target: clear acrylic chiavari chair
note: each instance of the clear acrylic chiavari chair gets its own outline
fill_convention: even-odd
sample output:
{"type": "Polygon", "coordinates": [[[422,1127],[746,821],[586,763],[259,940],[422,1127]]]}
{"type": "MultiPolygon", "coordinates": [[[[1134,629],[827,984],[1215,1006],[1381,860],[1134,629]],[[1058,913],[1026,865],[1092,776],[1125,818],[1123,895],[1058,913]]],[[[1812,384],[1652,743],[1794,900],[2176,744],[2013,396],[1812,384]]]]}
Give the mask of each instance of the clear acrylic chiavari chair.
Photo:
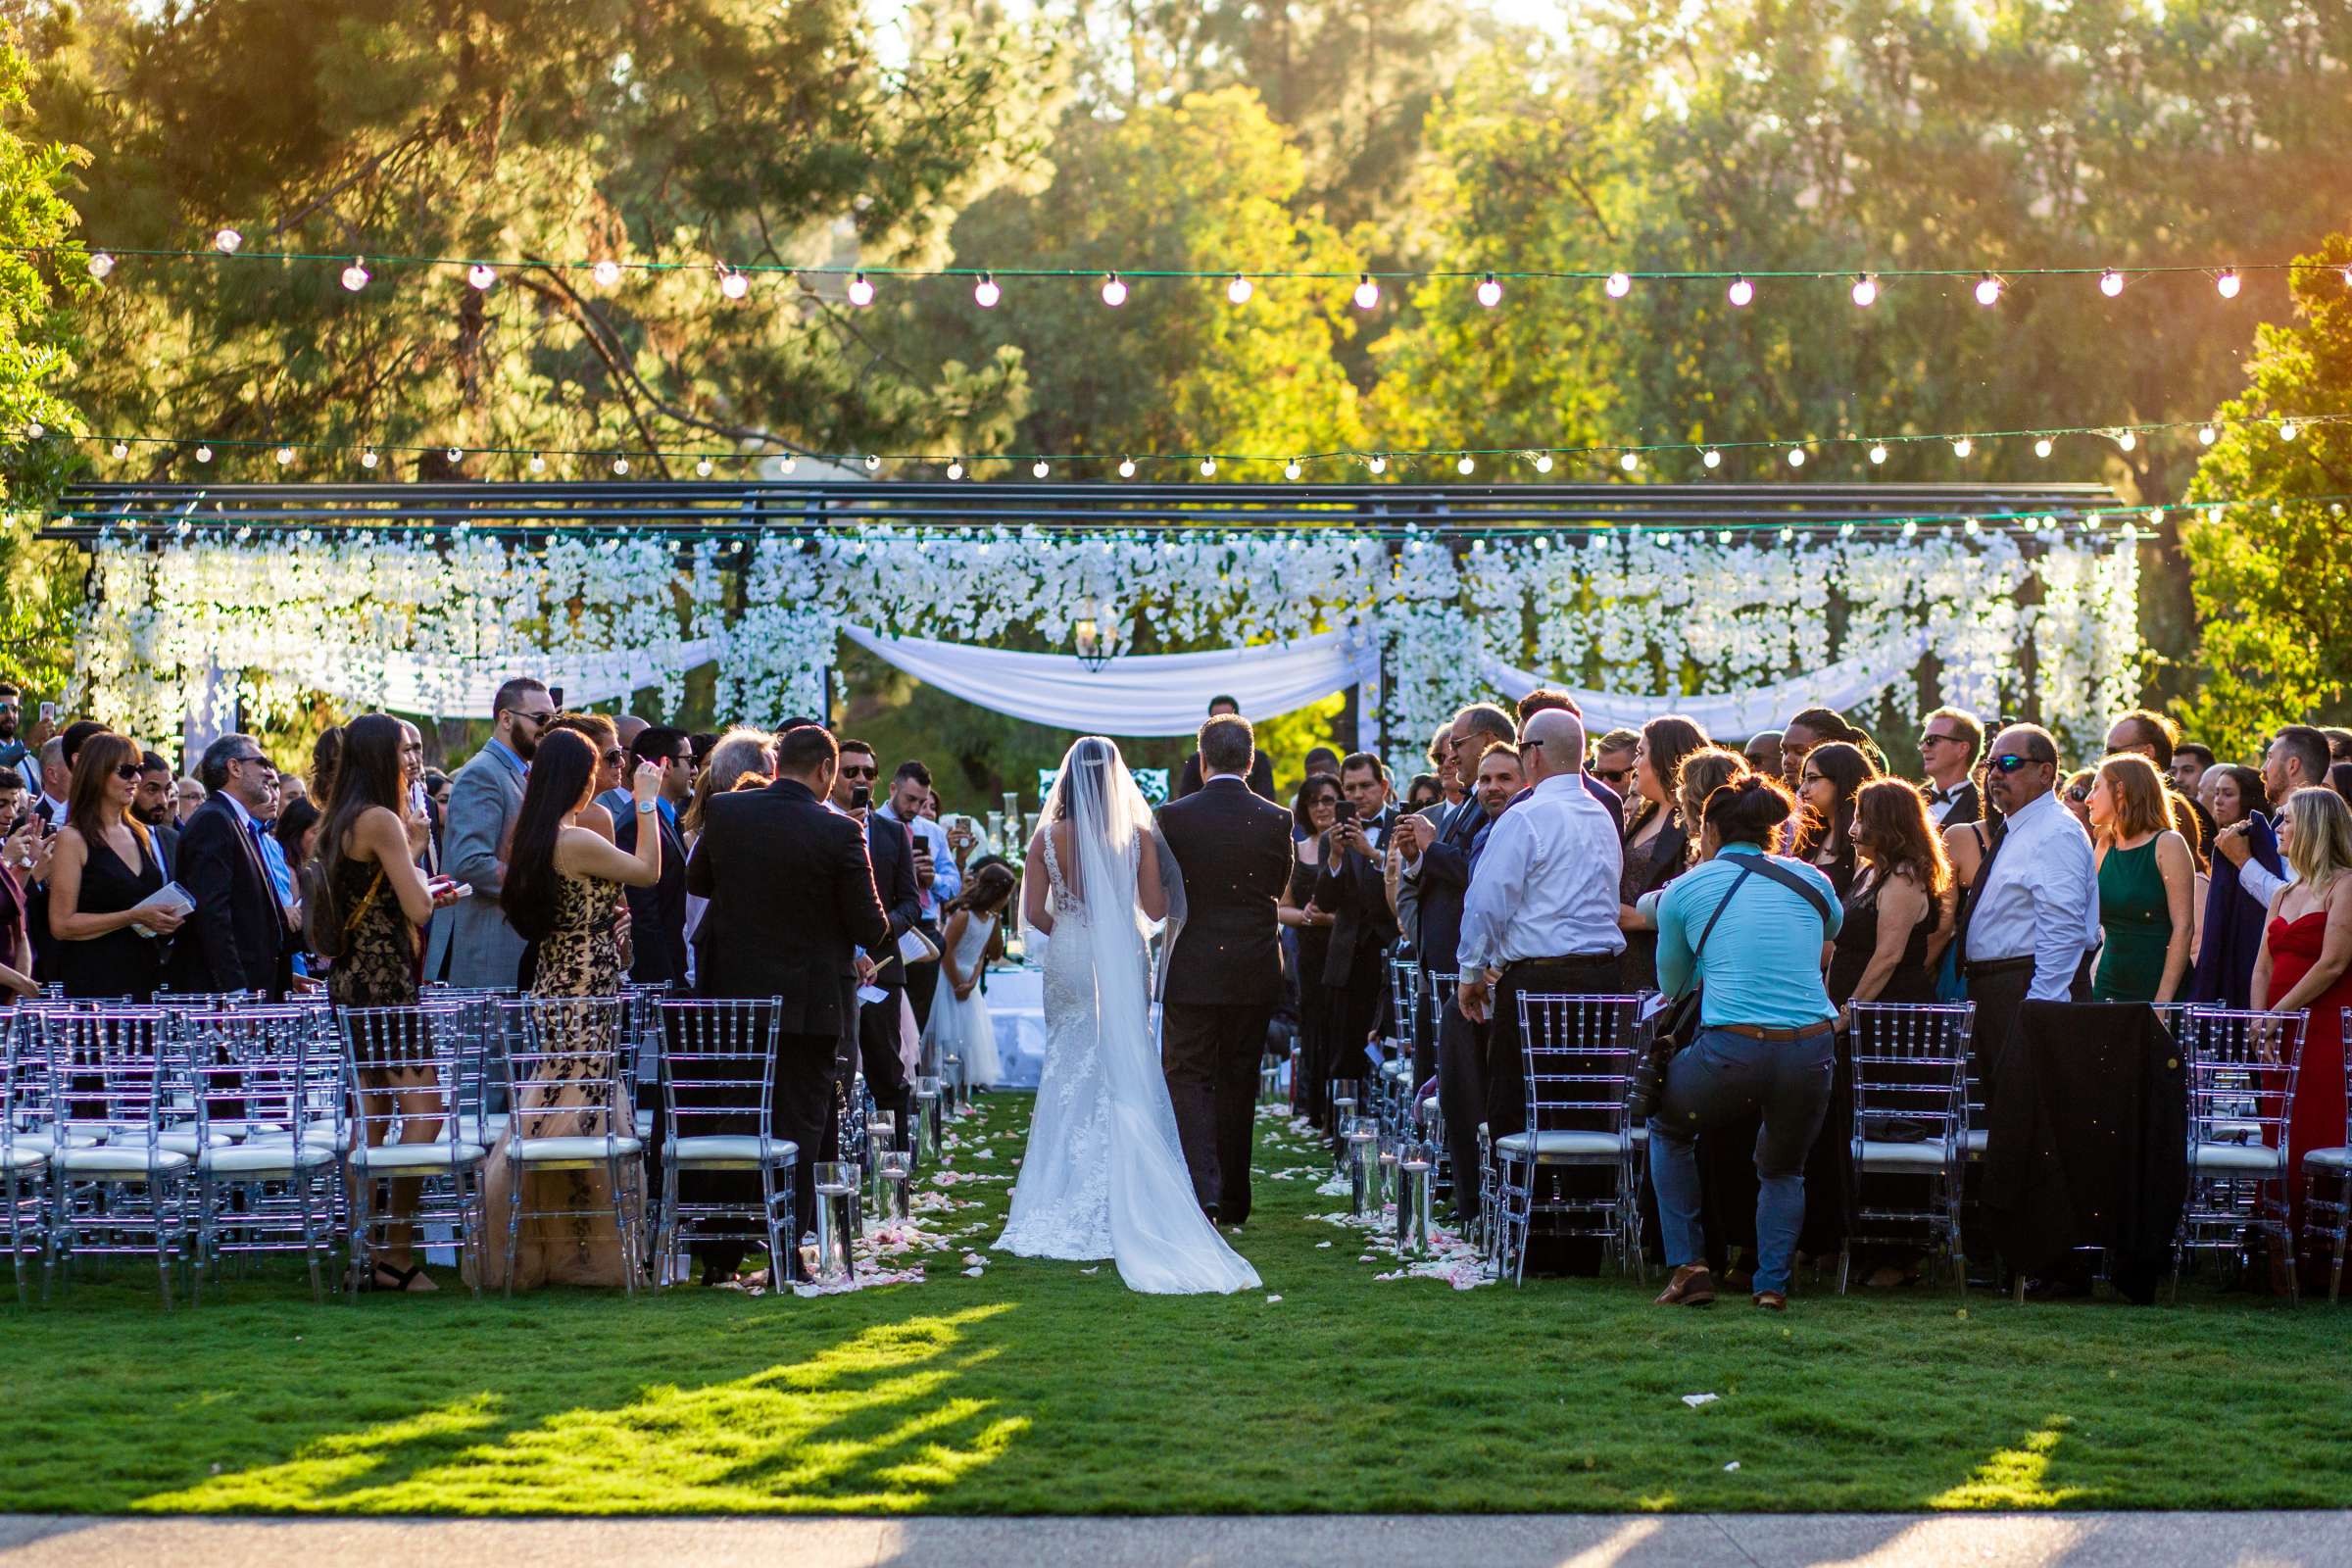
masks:
{"type": "Polygon", "coordinates": [[[522,1225],[527,1220],[612,1221],[617,1236],[624,1288],[633,1295],[642,1255],[644,1141],[638,1136],[623,1064],[630,1044],[627,998],[615,997],[528,996],[508,1004],[520,1027],[511,1030],[506,1061],[510,1122],[497,1148],[506,1164],[507,1204],[491,1221],[505,1226],[505,1291],[512,1294],[522,1225]],[[602,1194],[590,1183],[533,1184],[527,1177],[564,1172],[602,1172],[606,1181],[602,1194]]]}
{"type": "Polygon", "coordinates": [[[1860,1003],[1853,1005],[1850,1050],[1853,1091],[1848,1223],[1839,1258],[1838,1291],[1845,1292],[1854,1244],[1914,1244],[1924,1240],[1948,1254],[1965,1290],[1966,1266],[1960,1220],[1969,1115],[1966,1073],[1975,1004],[1912,1004],[1860,1003]]]}
{"type": "Polygon", "coordinates": [[[669,1283],[682,1233],[690,1229],[696,1240],[746,1241],[769,1250],[772,1278],[780,1284],[798,1277],[798,1252],[794,1226],[797,1143],[772,1136],[772,1085],[779,1013],[776,1001],[662,1001],[658,1007],[661,1048],[660,1161],[662,1183],[657,1254],[661,1283],[669,1283]],[[730,1201],[715,1194],[684,1195],[681,1179],[692,1174],[746,1173],[757,1179],[757,1202],[730,1201]]]}
{"type": "Polygon", "coordinates": [[[345,1007],[335,1013],[342,1043],[343,1093],[350,1119],[346,1144],[351,1230],[349,1283],[354,1292],[376,1276],[376,1250],[419,1247],[424,1228],[447,1226],[477,1282],[483,1223],[481,1182],[487,1148],[478,1138],[480,1058],[468,1054],[466,1009],[453,1002],[430,1002],[412,1006],[345,1007]]]}
{"type": "Polygon", "coordinates": [[[189,1257],[194,1157],[201,1136],[187,1090],[173,1012],[145,1004],[44,1009],[40,1016],[55,1143],[48,1161],[51,1177],[50,1233],[44,1263],[44,1296],[60,1264],[72,1275],[86,1257],[126,1256],[153,1258],[165,1308],[172,1304],[172,1271],[189,1257]]]}
{"type": "Polygon", "coordinates": [[[2245,1257],[2248,1238],[2259,1235],[2290,1260],[2287,1272],[2290,1298],[2297,1293],[2288,1215],[2289,1125],[2308,1012],[2256,1011],[2195,1006],[2184,1012],[2178,1041],[2188,1072],[2188,1192],[2176,1237],[2173,1276],[2175,1296],[2184,1255],[2197,1250],[2245,1257]]]}
{"type": "Polygon", "coordinates": [[[319,1009],[300,1006],[252,1004],[184,1012],[178,1023],[203,1140],[196,1157],[197,1210],[196,1289],[201,1293],[207,1274],[219,1275],[226,1257],[292,1253],[305,1259],[315,1299],[322,1299],[321,1261],[331,1256],[336,1239],[336,1191],[344,1149],[340,1053],[319,1009]]]}
{"type": "Polygon", "coordinates": [[[1639,1159],[1643,1148],[1625,1105],[1641,1045],[1638,1024],[1639,995],[1579,996],[1521,994],[1518,1000],[1527,1112],[1527,1130],[1494,1140],[1500,1206],[1495,1254],[1496,1270],[1521,1283],[1534,1221],[1544,1215],[1557,1235],[1601,1237],[1622,1270],[1642,1270],[1639,1159]]]}
{"type": "Polygon", "coordinates": [[[2301,1164],[2306,1187],[2303,1214],[2304,1232],[2328,1245],[2331,1258],[2328,1297],[2331,1303],[2340,1299],[2348,1237],[2352,1235],[2352,1006],[2342,1009],[2346,1092],[2343,1122],[2337,1124],[2343,1136],[2337,1145],[2305,1151],[2301,1164]]]}

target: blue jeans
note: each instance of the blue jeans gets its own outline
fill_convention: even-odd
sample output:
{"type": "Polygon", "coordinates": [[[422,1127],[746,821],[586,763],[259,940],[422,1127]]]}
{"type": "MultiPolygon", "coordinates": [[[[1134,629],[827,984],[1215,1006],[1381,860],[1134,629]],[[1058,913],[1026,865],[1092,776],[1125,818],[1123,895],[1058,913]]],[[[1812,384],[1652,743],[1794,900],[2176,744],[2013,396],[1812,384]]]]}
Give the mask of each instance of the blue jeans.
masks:
{"type": "Polygon", "coordinates": [[[1669,1064],[1657,1108],[1648,1122],[1648,1155],[1667,1261],[1677,1267],[1705,1261],[1705,1238],[1700,1219],[1701,1186],[1693,1144],[1696,1134],[1740,1116],[1761,1112],[1762,1127],[1754,1150],[1759,1188],[1756,1221],[1759,1252],[1753,1290],[1787,1293],[1795,1244],[1805,1215],[1803,1166],[1832,1098],[1835,1036],[1828,1030],[1795,1042],[1759,1042],[1721,1028],[1707,1028],[1669,1064]]]}

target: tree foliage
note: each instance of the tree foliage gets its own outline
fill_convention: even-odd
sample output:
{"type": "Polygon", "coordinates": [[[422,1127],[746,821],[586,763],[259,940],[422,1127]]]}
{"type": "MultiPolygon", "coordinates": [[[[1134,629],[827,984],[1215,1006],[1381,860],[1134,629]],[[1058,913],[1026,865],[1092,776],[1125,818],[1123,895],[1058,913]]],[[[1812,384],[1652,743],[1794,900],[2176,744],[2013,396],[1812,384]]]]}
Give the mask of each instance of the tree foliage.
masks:
{"type": "Polygon", "coordinates": [[[2352,599],[2352,528],[2345,501],[2312,498],[2352,496],[2352,428],[2335,422],[2305,426],[2292,441],[2279,438],[2278,415],[2352,407],[2352,295],[2342,273],[2352,270],[2352,234],[2338,234],[2303,259],[2326,269],[2296,273],[2294,322],[2259,328],[2245,390],[2219,411],[2225,418],[2265,421],[2226,425],[2189,486],[2189,501],[2252,498],[2257,504],[2199,514],[2183,534],[2201,630],[2197,684],[2180,710],[2193,732],[2225,756],[2249,757],[2278,724],[2343,719],[2352,683],[2352,640],[2345,636],[2344,608],[2352,599]]]}

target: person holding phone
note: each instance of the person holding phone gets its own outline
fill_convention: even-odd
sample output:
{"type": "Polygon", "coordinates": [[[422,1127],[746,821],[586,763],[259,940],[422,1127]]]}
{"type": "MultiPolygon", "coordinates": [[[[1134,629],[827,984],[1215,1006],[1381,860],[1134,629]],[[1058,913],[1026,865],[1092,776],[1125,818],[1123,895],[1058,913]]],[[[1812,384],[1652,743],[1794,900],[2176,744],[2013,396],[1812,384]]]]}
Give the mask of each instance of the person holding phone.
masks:
{"type": "MultiPolygon", "coordinates": [[[[850,738],[839,742],[834,802],[865,825],[872,874],[889,922],[887,939],[864,955],[873,967],[869,985],[882,994],[880,1000],[859,1003],[856,1047],[878,1110],[895,1115],[899,1128],[909,1126],[914,1102],[905,1054],[906,967],[898,955],[899,938],[919,923],[921,913],[913,839],[907,826],[871,809],[879,773],[877,756],[866,742],[850,738]]],[[[847,1084],[850,1075],[845,1061],[838,1081],[847,1084]]]]}
{"type": "Polygon", "coordinates": [[[110,732],[91,736],[80,748],[68,789],[69,826],[58,832],[51,873],[47,917],[58,946],[59,977],[69,997],[151,999],[163,976],[164,941],[179,929],[184,916],[180,903],[164,897],[167,881],[144,825],[129,815],[141,774],[141,750],[127,738],[110,732]]]}

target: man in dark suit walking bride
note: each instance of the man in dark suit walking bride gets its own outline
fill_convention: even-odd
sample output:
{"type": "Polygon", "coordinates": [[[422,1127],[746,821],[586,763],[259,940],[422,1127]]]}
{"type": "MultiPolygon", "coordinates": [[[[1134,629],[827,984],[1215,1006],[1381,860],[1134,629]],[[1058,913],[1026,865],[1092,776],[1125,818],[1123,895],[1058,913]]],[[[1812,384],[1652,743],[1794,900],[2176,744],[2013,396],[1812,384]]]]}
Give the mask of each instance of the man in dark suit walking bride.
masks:
{"type": "Polygon", "coordinates": [[[1198,791],[1166,805],[1158,814],[1159,833],[1181,871],[1189,902],[1188,918],[1166,962],[1162,1021],[1162,1066],[1195,1192],[1205,1213],[1221,1224],[1240,1227],[1250,1215],[1252,1136],[1259,1064],[1283,986],[1276,907],[1293,872],[1292,813],[1252,791],[1248,781],[1256,760],[1253,732],[1248,720],[1228,712],[1210,717],[1199,731],[1199,755],[1204,779],[1198,791]]]}

